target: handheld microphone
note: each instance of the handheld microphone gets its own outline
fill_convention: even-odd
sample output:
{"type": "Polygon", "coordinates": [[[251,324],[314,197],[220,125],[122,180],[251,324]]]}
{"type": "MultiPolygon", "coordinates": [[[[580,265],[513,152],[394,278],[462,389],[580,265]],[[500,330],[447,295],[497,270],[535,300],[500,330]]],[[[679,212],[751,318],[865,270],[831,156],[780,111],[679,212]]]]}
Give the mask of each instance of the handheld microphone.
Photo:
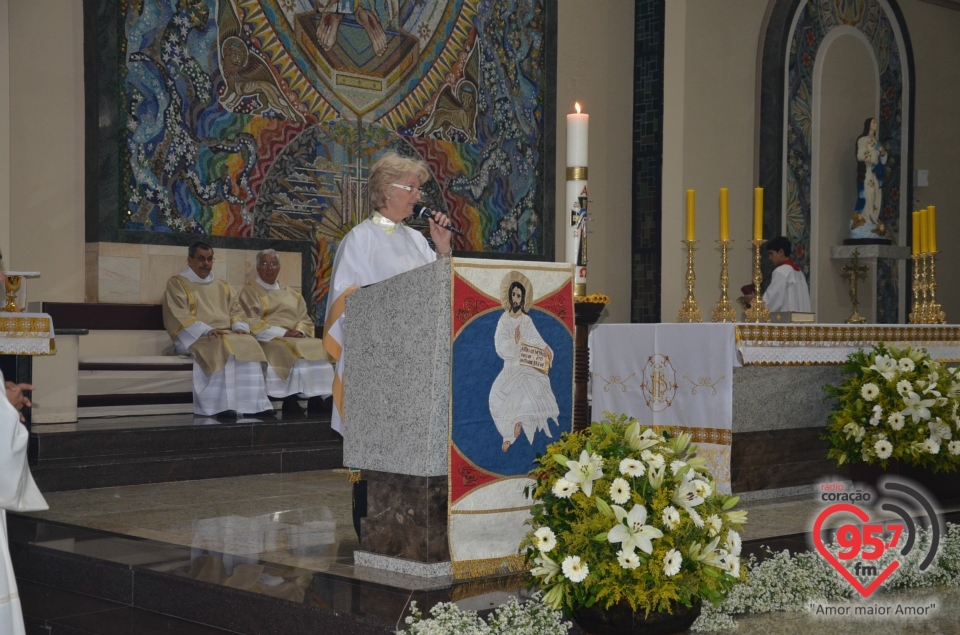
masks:
{"type": "Polygon", "coordinates": [[[433,219],[441,227],[459,236],[463,236],[463,233],[451,225],[447,226],[440,224],[434,216],[435,212],[420,204],[416,204],[413,209],[416,216],[422,219],[433,219]]]}

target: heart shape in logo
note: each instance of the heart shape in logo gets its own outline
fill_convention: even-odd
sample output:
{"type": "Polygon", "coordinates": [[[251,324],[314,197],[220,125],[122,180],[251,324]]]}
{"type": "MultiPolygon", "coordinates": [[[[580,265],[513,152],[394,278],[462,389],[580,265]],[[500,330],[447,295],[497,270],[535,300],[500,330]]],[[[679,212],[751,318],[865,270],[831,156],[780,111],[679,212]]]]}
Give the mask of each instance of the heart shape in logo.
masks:
{"type": "Polygon", "coordinates": [[[899,561],[895,560],[882,570],[876,578],[866,587],[826,548],[822,541],[821,530],[824,523],[831,515],[838,513],[849,513],[854,515],[864,523],[869,521],[869,515],[863,510],[851,504],[837,504],[824,509],[818,516],[813,527],[813,540],[817,550],[824,559],[830,564],[865,598],[870,596],[900,565],[899,561]]]}

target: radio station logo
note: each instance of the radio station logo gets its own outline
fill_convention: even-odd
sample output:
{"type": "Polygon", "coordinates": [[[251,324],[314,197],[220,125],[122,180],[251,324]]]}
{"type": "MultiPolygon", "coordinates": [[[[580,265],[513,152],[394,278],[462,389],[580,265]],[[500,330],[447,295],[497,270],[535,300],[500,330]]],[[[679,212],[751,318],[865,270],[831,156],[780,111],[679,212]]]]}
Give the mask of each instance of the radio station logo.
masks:
{"type": "Polygon", "coordinates": [[[825,483],[820,486],[819,495],[821,501],[832,504],[822,510],[814,522],[812,537],[817,552],[864,598],[869,598],[901,566],[902,562],[917,544],[915,517],[929,527],[931,534],[929,548],[918,568],[923,572],[935,561],[942,533],[942,522],[930,497],[917,484],[905,479],[889,476],[881,480],[876,495],[868,490],[848,490],[844,483],[825,483]],[[892,550],[897,555],[881,569],[880,561],[892,550]],[[824,533],[832,536],[831,543],[838,548],[830,550],[824,542],[824,533]],[[833,532],[838,522],[844,522],[833,532]]]}

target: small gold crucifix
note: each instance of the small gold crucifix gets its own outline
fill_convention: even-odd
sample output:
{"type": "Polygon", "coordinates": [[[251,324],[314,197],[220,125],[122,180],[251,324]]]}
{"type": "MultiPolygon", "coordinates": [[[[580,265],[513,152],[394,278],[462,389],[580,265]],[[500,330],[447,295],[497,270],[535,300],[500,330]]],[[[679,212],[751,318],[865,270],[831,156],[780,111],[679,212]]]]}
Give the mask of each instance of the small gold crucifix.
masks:
{"type": "Polygon", "coordinates": [[[853,258],[852,263],[846,264],[841,270],[841,274],[842,278],[849,280],[850,288],[850,292],[853,308],[853,312],[845,321],[845,323],[852,324],[861,324],[866,323],[867,319],[859,314],[858,309],[858,280],[862,280],[866,278],[868,266],[859,264],[859,254],[856,248],[853,253],[853,258]]]}

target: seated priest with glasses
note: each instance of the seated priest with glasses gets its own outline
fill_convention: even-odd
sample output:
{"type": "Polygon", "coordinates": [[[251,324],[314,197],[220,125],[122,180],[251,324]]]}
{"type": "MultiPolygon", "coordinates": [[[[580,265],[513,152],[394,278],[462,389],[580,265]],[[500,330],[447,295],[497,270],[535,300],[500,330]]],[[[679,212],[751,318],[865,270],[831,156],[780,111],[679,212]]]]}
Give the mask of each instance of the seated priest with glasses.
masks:
{"type": "Polygon", "coordinates": [[[314,338],[314,326],[302,294],[277,281],[281,266],[279,256],[274,249],[266,249],[257,254],[257,279],[244,287],[239,296],[240,309],[244,321],[233,326],[251,332],[260,344],[267,360],[266,373],[266,390],[270,397],[283,399],[283,413],[302,413],[298,399],[307,398],[310,411],[320,410],[324,398],[332,395],[333,370],[321,341],[314,338]]]}
{"type": "Polygon", "coordinates": [[[215,278],[212,272],[214,253],[211,246],[203,242],[196,242],[188,248],[187,269],[169,279],[163,299],[163,324],[174,341],[176,352],[183,354],[192,354],[195,360],[193,374],[194,412],[199,415],[230,419],[241,413],[271,416],[275,413],[266,393],[262,365],[267,360],[257,340],[242,328],[233,328],[243,322],[236,295],[226,282],[215,278]]]}

